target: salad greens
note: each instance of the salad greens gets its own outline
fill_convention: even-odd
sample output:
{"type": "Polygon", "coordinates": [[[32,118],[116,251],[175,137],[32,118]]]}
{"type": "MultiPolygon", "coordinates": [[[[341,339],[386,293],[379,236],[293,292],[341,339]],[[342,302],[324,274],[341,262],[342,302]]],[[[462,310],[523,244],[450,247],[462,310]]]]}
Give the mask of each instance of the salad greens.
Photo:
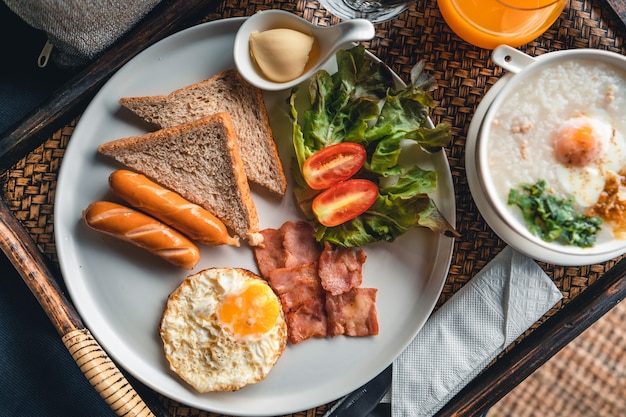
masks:
{"type": "Polygon", "coordinates": [[[567,200],[560,199],[549,193],[544,194],[548,185],[543,179],[534,184],[520,184],[521,190],[511,188],[508,198],[508,204],[519,207],[529,231],[547,242],[557,241],[569,245],[584,247],[590,247],[595,244],[597,232],[601,229],[602,219],[598,217],[592,217],[576,213],[572,205],[574,196],[570,196],[567,200]]]}
{"type": "Polygon", "coordinates": [[[366,147],[367,157],[364,167],[354,176],[374,181],[379,186],[379,197],[371,208],[356,218],[334,227],[326,227],[317,223],[316,238],[346,247],[358,246],[377,241],[392,241],[414,226],[421,226],[453,236],[459,235],[441,214],[428,194],[434,191],[437,185],[437,173],[399,163],[407,140],[429,152],[439,151],[450,142],[450,126],[443,124],[430,128],[424,125],[434,103],[428,92],[435,86],[434,78],[423,73],[424,63],[420,62],[411,70],[411,84],[396,90],[390,69],[367,54],[363,45],[347,50],[340,50],[336,55],[338,71],[332,75],[321,69],[311,79],[306,90],[305,84],[296,87],[289,98],[293,125],[293,140],[296,156],[292,169],[295,180],[295,195],[303,211],[311,220],[315,220],[310,208],[312,199],[319,193],[306,185],[301,173],[302,164],[311,155],[327,146],[345,141],[358,143],[366,147]]]}

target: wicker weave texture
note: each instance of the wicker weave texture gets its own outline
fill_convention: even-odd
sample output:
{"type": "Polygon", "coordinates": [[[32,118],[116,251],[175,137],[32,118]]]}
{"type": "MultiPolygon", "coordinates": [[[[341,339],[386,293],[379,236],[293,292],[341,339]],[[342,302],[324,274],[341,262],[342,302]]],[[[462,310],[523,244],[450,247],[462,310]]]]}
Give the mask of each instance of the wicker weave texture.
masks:
{"type": "MultiPolygon", "coordinates": [[[[436,6],[436,0],[418,0],[413,7],[393,20],[376,26],[376,37],[366,44],[369,50],[379,57],[404,79],[408,81],[410,70],[416,62],[422,59],[426,61],[426,71],[434,75],[440,87],[432,93],[437,105],[431,117],[435,123],[447,123],[452,126],[453,140],[447,151],[455,189],[457,212],[457,227],[462,237],[456,241],[449,275],[438,304],[442,304],[488,263],[504,245],[488,226],[480,215],[469,191],[464,164],[466,136],[472,116],[485,93],[497,82],[503,71],[490,61],[490,51],[479,49],[459,39],[445,24],[436,6]]],[[[2,194],[5,201],[43,250],[53,261],[57,260],[53,232],[53,208],[57,172],[77,120],[75,120],[49,137],[45,143],[26,156],[2,176],[2,194]]],[[[599,0],[571,0],[559,19],[542,37],[520,49],[532,55],[539,55],[556,50],[578,48],[596,48],[626,54],[621,23],[610,10],[602,5],[599,0]]],[[[340,21],[321,9],[317,1],[295,0],[225,0],[215,13],[207,14],[205,21],[250,15],[260,10],[278,8],[293,12],[320,25],[336,24],[340,21]]],[[[564,295],[564,299],[545,317],[552,314],[583,291],[615,264],[615,260],[603,264],[581,267],[565,267],[541,264],[564,295]]],[[[175,416],[216,416],[197,410],[163,399],[175,416]]],[[[323,415],[326,405],[294,415],[300,416],[323,415]]]]}

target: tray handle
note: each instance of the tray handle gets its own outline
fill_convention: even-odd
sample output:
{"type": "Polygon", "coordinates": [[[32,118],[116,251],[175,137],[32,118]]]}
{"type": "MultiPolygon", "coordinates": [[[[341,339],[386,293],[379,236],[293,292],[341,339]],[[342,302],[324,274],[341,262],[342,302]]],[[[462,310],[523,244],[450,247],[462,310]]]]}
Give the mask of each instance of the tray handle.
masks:
{"type": "Polygon", "coordinates": [[[78,329],[63,336],[62,341],[85,376],[103,399],[119,417],[153,417],[153,413],[115,365],[103,349],[93,337],[88,329],[78,329]]]}
{"type": "Polygon", "coordinates": [[[158,410],[153,411],[135,390],[87,329],[73,306],[65,296],[53,275],[50,263],[42,254],[34,241],[21,224],[14,216],[4,201],[0,198],[0,248],[9,259],[42,307],[61,336],[64,344],[87,379],[113,411],[120,417],[149,417],[167,414],[158,410]]]}

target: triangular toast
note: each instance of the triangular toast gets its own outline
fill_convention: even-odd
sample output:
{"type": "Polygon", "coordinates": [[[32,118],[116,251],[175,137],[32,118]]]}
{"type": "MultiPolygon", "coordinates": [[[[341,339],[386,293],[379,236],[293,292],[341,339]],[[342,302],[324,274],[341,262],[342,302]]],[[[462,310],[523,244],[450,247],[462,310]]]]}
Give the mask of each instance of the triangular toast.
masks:
{"type": "Polygon", "coordinates": [[[235,135],[235,131],[230,116],[225,113],[219,113],[195,121],[138,136],[123,138],[99,145],[98,152],[113,158],[127,167],[148,176],[156,182],[178,193],[188,200],[205,208],[221,220],[237,235],[255,244],[259,226],[257,212],[251,196],[235,135]]]}
{"type": "Polygon", "coordinates": [[[237,138],[246,174],[249,180],[282,197],[286,190],[286,179],[269,123],[267,112],[261,91],[247,83],[233,68],[219,73],[208,79],[176,90],[165,96],[124,97],[120,99],[120,104],[150,123],[160,128],[164,128],[186,123],[219,112],[227,112],[231,117],[237,133],[237,138]]]}

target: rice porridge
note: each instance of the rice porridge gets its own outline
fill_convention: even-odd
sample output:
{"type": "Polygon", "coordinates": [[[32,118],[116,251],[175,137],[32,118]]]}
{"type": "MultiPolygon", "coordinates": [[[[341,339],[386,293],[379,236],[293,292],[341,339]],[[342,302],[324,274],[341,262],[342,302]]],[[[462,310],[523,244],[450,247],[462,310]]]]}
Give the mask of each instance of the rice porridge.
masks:
{"type": "MultiPolygon", "coordinates": [[[[510,190],[517,187],[522,183],[533,184],[545,179],[549,190],[562,200],[574,195],[574,209],[583,215],[596,204],[604,188],[607,175],[619,172],[626,164],[626,72],[614,66],[590,60],[571,60],[547,65],[537,70],[532,78],[527,78],[513,89],[497,111],[489,130],[487,156],[491,179],[499,198],[506,204],[510,190]]],[[[611,226],[605,223],[603,234],[612,235],[611,226]]],[[[511,211],[521,219],[518,208],[510,207],[511,211]]]]}

